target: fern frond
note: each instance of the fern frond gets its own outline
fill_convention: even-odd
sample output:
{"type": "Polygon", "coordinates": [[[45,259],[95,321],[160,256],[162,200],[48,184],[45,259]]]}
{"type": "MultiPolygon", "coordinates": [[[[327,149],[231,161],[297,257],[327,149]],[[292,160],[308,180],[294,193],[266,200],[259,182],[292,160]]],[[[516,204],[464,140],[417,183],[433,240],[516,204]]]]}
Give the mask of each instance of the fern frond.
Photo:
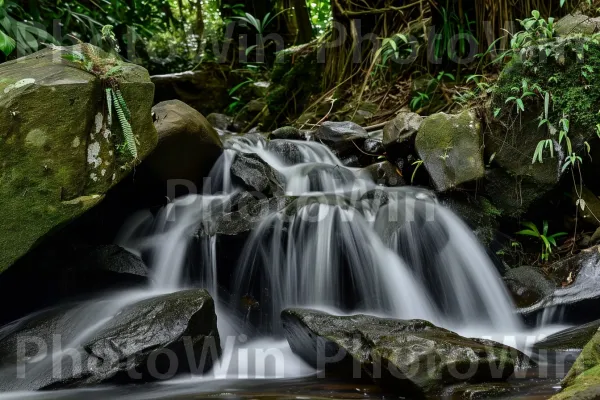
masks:
{"type": "Polygon", "coordinates": [[[118,88],[113,91],[116,95],[117,100],[123,110],[125,116],[128,121],[131,121],[131,114],[129,109],[122,95],[121,91],[118,88]]]}
{"type": "Polygon", "coordinates": [[[125,110],[122,105],[121,101],[119,101],[119,97],[124,101],[120,95],[120,91],[116,90],[112,91],[114,107],[123,133],[125,147],[127,151],[133,159],[138,159],[137,146],[136,147],[135,137],[133,133],[132,128],[127,117],[126,118],[125,110]]]}

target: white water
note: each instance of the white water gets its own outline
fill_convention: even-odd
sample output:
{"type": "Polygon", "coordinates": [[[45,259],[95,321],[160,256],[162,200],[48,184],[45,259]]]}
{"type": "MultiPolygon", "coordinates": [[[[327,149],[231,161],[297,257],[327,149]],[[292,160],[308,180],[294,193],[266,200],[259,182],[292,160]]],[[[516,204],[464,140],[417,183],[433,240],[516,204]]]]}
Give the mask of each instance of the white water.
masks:
{"type": "MultiPolygon", "coordinates": [[[[315,373],[293,354],[278,334],[280,330],[279,313],[287,307],[296,306],[324,309],[339,314],[360,312],[403,319],[422,318],[469,336],[489,336],[502,342],[502,335],[514,335],[523,331],[498,273],[470,230],[459,218],[436,202],[430,193],[412,188],[390,189],[376,186],[353,169],[345,168],[329,149],[318,143],[286,141],[280,143],[297,146],[302,162],[291,166],[261,138],[248,136],[229,140],[228,148],[211,173],[212,180],[204,186],[204,194],[188,196],[170,204],[154,216],[148,212],[135,215],[123,228],[117,242],[135,253],[145,255],[152,270],[152,288],[142,296],[173,292],[191,286],[186,269],[194,265],[201,284],[218,300],[219,331],[224,345],[224,356],[212,372],[194,379],[205,381],[239,378],[287,378],[304,376],[315,373]],[[214,216],[223,213],[240,190],[229,171],[238,153],[255,153],[281,174],[287,195],[301,196],[288,209],[269,214],[256,224],[243,249],[228,249],[231,253],[240,254],[231,283],[231,300],[221,299],[218,292],[219,255],[216,236],[198,235],[196,231],[213,232],[214,216]],[[253,367],[253,351],[276,348],[284,357],[283,364],[275,362],[267,371],[253,367]],[[235,310],[246,295],[255,299],[262,315],[259,327],[252,327],[247,315],[240,315],[235,310]],[[390,200],[384,205],[366,194],[377,187],[390,200]],[[201,263],[189,263],[189,255],[194,246],[200,246],[201,263]]],[[[123,296],[84,310],[86,315],[93,313],[93,322],[80,316],[80,331],[73,333],[79,343],[89,337],[124,306],[139,300],[140,294],[123,296]]],[[[524,343],[507,343],[523,348],[524,343]]]]}

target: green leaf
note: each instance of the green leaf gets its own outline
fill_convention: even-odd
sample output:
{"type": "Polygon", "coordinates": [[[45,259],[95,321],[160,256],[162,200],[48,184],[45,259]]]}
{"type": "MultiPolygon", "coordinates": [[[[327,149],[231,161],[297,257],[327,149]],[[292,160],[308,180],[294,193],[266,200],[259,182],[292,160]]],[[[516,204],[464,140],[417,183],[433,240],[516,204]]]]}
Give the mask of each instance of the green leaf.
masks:
{"type": "Polygon", "coordinates": [[[541,19],[540,18],[540,12],[537,10],[533,10],[532,13],[533,17],[537,20],[541,19]]]}
{"type": "Polygon", "coordinates": [[[544,220],[543,223],[543,236],[547,236],[548,232],[548,229],[549,225],[547,220],[544,220]]]}
{"type": "Polygon", "coordinates": [[[11,54],[12,52],[16,47],[16,41],[12,38],[5,34],[4,32],[0,31],[0,51],[4,53],[7,56],[11,54]]]}
{"type": "Polygon", "coordinates": [[[525,111],[525,107],[522,99],[516,99],[516,101],[518,109],[520,109],[524,112],[525,111]]]}
{"type": "Polygon", "coordinates": [[[544,243],[546,247],[547,251],[551,253],[551,245],[547,238],[544,236],[540,236],[540,237],[544,243]]]}

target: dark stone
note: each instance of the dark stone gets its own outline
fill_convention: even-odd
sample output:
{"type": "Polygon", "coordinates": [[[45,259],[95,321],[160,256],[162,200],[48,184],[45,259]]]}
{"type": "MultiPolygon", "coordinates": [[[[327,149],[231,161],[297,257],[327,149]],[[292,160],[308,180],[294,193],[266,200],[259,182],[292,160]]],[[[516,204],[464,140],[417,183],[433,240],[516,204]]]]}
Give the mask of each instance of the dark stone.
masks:
{"type": "Polygon", "coordinates": [[[571,257],[552,264],[549,269],[552,275],[559,274],[569,276],[575,281],[569,286],[559,288],[532,306],[519,310],[528,322],[533,323],[543,314],[544,310],[558,310],[557,315],[561,316],[561,323],[587,323],[600,318],[600,247],[593,247],[571,257]]]}
{"type": "Polygon", "coordinates": [[[354,122],[333,122],[327,121],[320,126],[315,133],[315,138],[320,141],[332,143],[338,142],[363,139],[364,140],[368,138],[368,135],[366,130],[354,122]]]}
{"type": "Polygon", "coordinates": [[[423,117],[417,114],[410,112],[401,112],[396,118],[385,125],[383,132],[383,146],[386,148],[391,148],[399,146],[414,146],[414,139],[423,121],[423,117]]]}
{"type": "Polygon", "coordinates": [[[514,349],[489,341],[463,338],[455,333],[435,326],[427,321],[417,320],[406,321],[380,318],[364,315],[344,317],[333,316],[319,311],[289,309],[282,312],[282,317],[285,335],[293,351],[309,364],[330,374],[348,378],[357,376],[353,372],[354,367],[358,367],[366,377],[402,395],[419,397],[439,393],[445,386],[462,382],[483,382],[506,379],[513,374],[515,367],[530,363],[526,356],[514,349]],[[427,359],[427,368],[422,367],[427,359]]]}
{"type": "Polygon", "coordinates": [[[301,163],[303,159],[302,153],[296,144],[288,141],[282,140],[270,140],[267,145],[267,149],[277,154],[286,164],[291,165],[295,165],[301,163]]]}
{"type": "Polygon", "coordinates": [[[600,327],[600,320],[597,320],[590,323],[561,331],[551,335],[535,344],[534,349],[538,350],[542,349],[549,350],[570,351],[583,349],[586,345],[594,336],[600,327]]]}
{"type": "Polygon", "coordinates": [[[543,298],[554,292],[556,285],[537,269],[528,266],[524,266],[508,270],[504,278],[505,283],[510,292],[517,307],[521,308],[530,306],[538,302],[543,298]]]}
{"type": "Polygon", "coordinates": [[[273,140],[275,139],[298,140],[306,140],[306,133],[296,128],[287,126],[277,129],[269,134],[269,139],[273,140]]]}
{"type": "Polygon", "coordinates": [[[490,201],[481,195],[475,196],[465,192],[458,191],[456,192],[446,193],[439,196],[440,203],[451,210],[465,221],[473,231],[479,240],[486,246],[490,244],[495,236],[499,226],[498,219],[501,215],[500,211],[492,205],[490,201]]]}
{"type": "Polygon", "coordinates": [[[238,178],[249,190],[262,193],[266,195],[282,195],[284,186],[282,185],[283,177],[256,154],[237,154],[235,159],[231,167],[231,172],[234,177],[238,178]]]}
{"type": "MultiPolygon", "coordinates": [[[[61,334],[64,340],[79,321],[70,317],[70,311],[56,309],[25,319],[3,329],[0,342],[0,389],[5,390],[33,390],[67,388],[95,385],[102,383],[137,383],[170,378],[177,373],[189,372],[198,367],[201,360],[203,346],[213,341],[216,356],[220,355],[220,342],[216,324],[217,320],[213,300],[205,290],[189,290],[139,301],[122,309],[90,338],[75,346],[72,350],[82,363],[73,363],[70,356],[64,357],[62,363],[54,367],[50,363],[30,372],[26,379],[17,379],[15,366],[22,362],[17,343],[33,338],[44,343],[49,349],[53,348],[54,335],[61,334]]],[[[213,353],[207,352],[203,365],[198,368],[200,372],[206,371],[214,364],[213,353]]],[[[25,348],[25,357],[30,358],[39,351],[34,344],[25,348]]],[[[30,360],[26,368],[33,368],[37,363],[30,360]]],[[[61,343],[64,347],[70,343],[61,343]]]]}
{"type": "Polygon", "coordinates": [[[155,118],[155,126],[159,135],[159,143],[154,151],[145,162],[145,167],[149,169],[165,187],[170,180],[186,180],[194,183],[197,187],[201,187],[203,178],[209,175],[210,171],[222,153],[223,147],[219,136],[203,115],[191,107],[178,100],[173,100],[160,103],[152,108],[155,118]]]}
{"type": "Polygon", "coordinates": [[[385,153],[385,149],[381,141],[376,139],[367,139],[364,143],[362,148],[364,152],[374,156],[381,156],[385,153]]]}

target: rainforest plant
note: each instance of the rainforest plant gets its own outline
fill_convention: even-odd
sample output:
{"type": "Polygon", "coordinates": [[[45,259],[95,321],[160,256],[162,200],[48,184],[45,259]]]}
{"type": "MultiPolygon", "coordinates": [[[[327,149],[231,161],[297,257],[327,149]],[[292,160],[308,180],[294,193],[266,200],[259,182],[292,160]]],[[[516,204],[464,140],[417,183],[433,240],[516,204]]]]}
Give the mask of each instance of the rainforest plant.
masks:
{"type": "Polygon", "coordinates": [[[548,221],[543,221],[543,229],[541,233],[535,224],[531,222],[523,222],[522,225],[527,228],[516,233],[517,235],[521,235],[533,237],[537,238],[541,243],[542,248],[541,251],[541,257],[543,261],[548,261],[549,257],[552,252],[553,247],[557,247],[557,243],[556,240],[561,237],[568,235],[566,232],[562,232],[556,233],[549,235],[549,226],[548,221]]]}

